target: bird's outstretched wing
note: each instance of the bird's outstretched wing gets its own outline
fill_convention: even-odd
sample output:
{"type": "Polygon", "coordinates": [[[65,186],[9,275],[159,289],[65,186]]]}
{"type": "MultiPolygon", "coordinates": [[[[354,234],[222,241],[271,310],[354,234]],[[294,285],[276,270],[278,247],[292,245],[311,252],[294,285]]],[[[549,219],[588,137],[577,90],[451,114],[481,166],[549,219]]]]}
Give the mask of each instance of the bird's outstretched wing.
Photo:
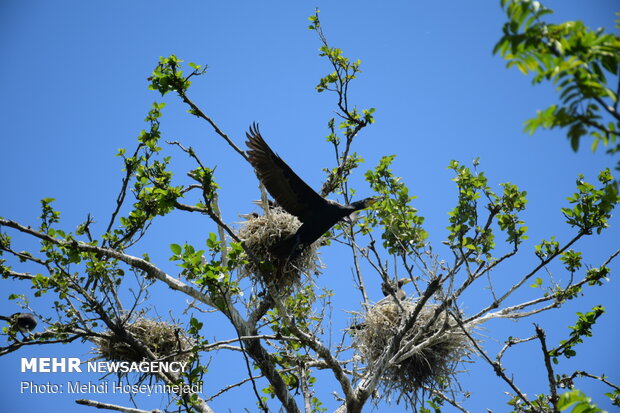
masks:
{"type": "Polygon", "coordinates": [[[260,180],[279,205],[287,212],[298,217],[303,222],[309,213],[316,210],[328,202],[309,186],[276,154],[269,147],[260,134],[257,124],[253,124],[246,135],[248,139],[246,143],[249,149],[247,153],[249,161],[254,168],[260,180]]]}

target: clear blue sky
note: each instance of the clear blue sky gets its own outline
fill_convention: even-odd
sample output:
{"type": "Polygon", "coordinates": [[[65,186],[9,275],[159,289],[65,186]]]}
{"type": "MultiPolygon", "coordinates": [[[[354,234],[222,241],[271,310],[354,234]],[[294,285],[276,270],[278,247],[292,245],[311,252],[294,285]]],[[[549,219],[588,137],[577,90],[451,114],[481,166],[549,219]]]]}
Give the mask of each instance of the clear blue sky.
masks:
{"type": "MultiPolygon", "coordinates": [[[[314,86],[330,69],[317,54],[319,42],[314,32],[307,30],[307,19],[317,5],[330,43],[343,49],[346,56],[362,60],[362,73],[353,85],[350,98],[359,108],[376,107],[376,123],[365,130],[354,149],[367,161],[355,178],[360,197],[370,194],[361,172],[374,166],[382,155],[398,154],[393,169],[418,197],[413,204],[426,219],[425,227],[438,251],[447,234],[447,212],[454,206],[456,194],[447,165],[452,158],[467,163],[477,156],[493,187],[509,180],[528,192],[529,205],[525,216],[531,239],[522,249],[527,252],[495,276],[510,281],[534,265],[533,244],[554,234],[562,241],[570,237],[559,210],[573,190],[578,172],[594,182],[598,170],[614,166],[616,159],[586,150],[573,154],[562,133],[539,133],[532,138],[522,132],[523,121],[556,100],[552,86],[533,87],[518,71],[505,69],[505,63],[491,52],[505,19],[497,1],[479,2],[446,1],[342,2],[292,2],[30,1],[0,1],[0,42],[2,93],[0,104],[0,137],[2,145],[0,168],[0,216],[37,226],[40,198],[54,197],[67,229],[72,229],[90,213],[97,219],[99,231],[112,210],[122,174],[116,149],[133,147],[151,103],[163,99],[147,88],[147,79],[160,57],[173,53],[181,58],[209,66],[208,75],[196,81],[189,94],[240,146],[250,122],[258,121],[270,145],[312,186],[318,189],[325,175],[321,168],[334,166],[330,145],[325,143],[326,123],[335,108],[334,96],[315,93],[314,86]]],[[[612,281],[583,299],[547,316],[518,323],[507,321],[489,323],[479,335],[492,355],[508,336],[532,336],[534,320],[547,327],[551,344],[567,336],[576,311],[586,311],[599,302],[608,309],[593,331],[596,336],[577,348],[580,358],[560,366],[558,374],[580,367],[620,382],[618,281],[613,275],[612,281]]],[[[222,187],[221,202],[228,222],[238,221],[237,214],[248,212],[259,195],[252,169],[217,137],[206,123],[189,116],[173,96],[166,96],[162,129],[165,139],[180,140],[194,147],[210,166],[217,165],[217,180],[222,187]]],[[[32,379],[40,383],[86,379],[69,375],[22,375],[18,370],[19,356],[72,356],[88,359],[89,343],[37,348],[0,358],[0,389],[4,411],[36,412],[51,411],[81,412],[90,408],[74,405],[72,395],[19,395],[19,381],[32,379]]],[[[173,274],[176,268],[168,261],[170,243],[192,242],[201,246],[212,226],[205,218],[176,214],[158,221],[144,243],[130,251],[137,256],[147,251],[154,262],[173,274]]],[[[349,293],[353,285],[345,252],[335,245],[321,251],[327,268],[317,282],[334,289],[334,342],[340,338],[348,317],[345,311],[358,310],[360,297],[349,293]]],[[[506,411],[506,386],[476,357],[459,378],[463,389],[474,393],[465,406],[472,411],[506,411]]],[[[554,21],[581,19],[588,25],[614,30],[614,1],[545,1],[555,12],[554,21]]],[[[524,391],[530,395],[548,390],[542,376],[540,347],[535,343],[523,345],[505,359],[524,391]]],[[[205,386],[206,396],[246,375],[241,358],[233,354],[211,364],[205,386]]],[[[619,245],[618,219],[612,219],[610,230],[577,246],[589,264],[596,267],[619,245]]],[[[255,410],[249,387],[230,392],[210,404],[217,411],[255,410]]],[[[151,301],[162,318],[183,308],[185,300],[157,287],[151,301]]],[[[317,394],[331,411],[337,406],[330,393],[337,386],[321,373],[317,394]]],[[[477,293],[465,296],[460,304],[467,313],[490,299],[483,285],[477,293]]],[[[606,389],[582,379],[576,385],[609,409],[601,395],[606,389]]],[[[215,316],[208,327],[232,338],[233,332],[215,316]]],[[[4,281],[3,298],[16,291],[31,294],[29,289],[4,281]]],[[[179,174],[190,166],[183,155],[171,149],[179,174]]],[[[16,311],[12,302],[0,298],[0,315],[16,311]]],[[[128,405],[123,398],[92,395],[92,399],[128,405]]],[[[143,409],[163,408],[154,397],[138,404],[143,409]]],[[[46,302],[33,300],[32,304],[45,314],[46,302]]],[[[371,290],[372,299],[379,299],[378,279],[371,290]]],[[[402,406],[393,405],[376,411],[402,411],[402,406]]],[[[33,244],[16,236],[24,249],[33,244]]]]}

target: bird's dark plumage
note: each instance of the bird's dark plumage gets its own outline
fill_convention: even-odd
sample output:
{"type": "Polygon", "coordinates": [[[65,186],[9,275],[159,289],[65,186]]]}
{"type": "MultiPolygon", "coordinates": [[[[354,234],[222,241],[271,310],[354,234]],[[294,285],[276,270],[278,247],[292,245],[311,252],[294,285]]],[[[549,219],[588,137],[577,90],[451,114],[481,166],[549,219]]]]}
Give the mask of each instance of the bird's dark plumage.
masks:
{"type": "Polygon", "coordinates": [[[392,282],[383,282],[381,285],[381,290],[384,296],[387,297],[392,296],[393,293],[399,300],[403,300],[406,296],[405,292],[401,287],[412,280],[409,278],[401,278],[397,281],[396,285],[392,282]]]}
{"type": "Polygon", "coordinates": [[[0,319],[11,322],[12,327],[25,334],[31,332],[37,326],[37,321],[33,314],[27,313],[16,313],[8,317],[4,316],[0,316],[0,319]]]}
{"type": "Polygon", "coordinates": [[[381,286],[381,290],[385,297],[375,304],[377,306],[386,304],[394,301],[394,295],[399,301],[406,299],[406,292],[402,289],[403,285],[411,281],[411,278],[400,278],[395,284],[392,282],[387,283],[383,282],[381,286]]]}
{"type": "Polygon", "coordinates": [[[283,256],[290,256],[298,254],[303,247],[311,244],[318,239],[334,225],[339,221],[356,211],[366,208],[372,204],[376,199],[371,197],[348,205],[342,205],[336,202],[323,198],[309,186],[275,153],[270,148],[260,134],[258,127],[255,123],[246,134],[248,139],[246,143],[249,149],[247,153],[249,161],[254,168],[258,177],[279,206],[289,213],[297,217],[302,223],[295,236],[283,241],[281,251],[283,256]]]}

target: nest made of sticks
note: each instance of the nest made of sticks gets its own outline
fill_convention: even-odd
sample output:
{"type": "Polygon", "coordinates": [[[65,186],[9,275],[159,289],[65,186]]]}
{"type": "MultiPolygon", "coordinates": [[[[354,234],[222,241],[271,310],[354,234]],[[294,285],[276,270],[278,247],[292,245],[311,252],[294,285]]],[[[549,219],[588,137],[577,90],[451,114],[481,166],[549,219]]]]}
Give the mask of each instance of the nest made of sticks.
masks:
{"type": "MultiPolygon", "coordinates": [[[[406,333],[400,344],[398,359],[385,370],[380,387],[387,395],[397,391],[399,397],[414,402],[420,399],[426,390],[438,387],[444,388],[456,371],[457,365],[471,353],[471,343],[461,327],[444,310],[428,327],[424,327],[434,318],[437,305],[427,304],[420,311],[414,324],[406,333]]],[[[373,306],[363,317],[361,323],[354,327],[354,345],[361,354],[366,365],[371,366],[383,353],[399,328],[403,315],[408,316],[412,314],[416,306],[415,302],[408,300],[401,300],[402,309],[393,299],[373,306]]]]}
{"type": "MultiPolygon", "coordinates": [[[[166,322],[143,318],[139,318],[135,321],[126,325],[126,330],[135,338],[140,341],[156,356],[157,360],[172,362],[189,362],[193,355],[192,349],[194,342],[191,338],[187,337],[179,326],[166,322]]],[[[144,356],[136,349],[109,330],[92,340],[96,344],[95,352],[101,358],[111,361],[144,362],[144,356]]]]}
{"type": "Polygon", "coordinates": [[[284,258],[275,252],[282,241],[290,237],[294,236],[301,224],[299,220],[279,207],[269,209],[268,213],[264,215],[254,215],[249,217],[238,230],[238,236],[243,241],[245,248],[251,255],[243,269],[244,274],[265,286],[273,286],[280,290],[286,289],[291,286],[298,285],[302,273],[308,274],[317,273],[319,266],[317,251],[319,241],[305,247],[301,253],[289,259],[284,258]]]}

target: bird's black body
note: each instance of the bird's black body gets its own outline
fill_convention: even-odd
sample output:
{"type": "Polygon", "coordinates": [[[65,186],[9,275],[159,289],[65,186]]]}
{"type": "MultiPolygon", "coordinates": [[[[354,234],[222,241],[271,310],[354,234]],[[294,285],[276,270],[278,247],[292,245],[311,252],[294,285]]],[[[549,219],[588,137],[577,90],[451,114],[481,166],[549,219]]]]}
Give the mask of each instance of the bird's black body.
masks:
{"type": "Polygon", "coordinates": [[[27,313],[16,313],[8,317],[4,316],[0,316],[0,319],[11,322],[12,327],[24,334],[33,331],[37,324],[37,321],[33,314],[27,313]]]}
{"type": "Polygon", "coordinates": [[[258,177],[279,206],[289,213],[299,218],[302,224],[293,237],[283,240],[280,250],[281,254],[289,257],[298,254],[304,247],[313,243],[339,221],[356,211],[366,208],[374,202],[376,198],[369,198],[347,205],[343,205],[331,200],[323,198],[309,186],[276,154],[270,148],[261,136],[256,124],[254,124],[246,135],[248,139],[246,143],[249,149],[247,153],[249,161],[254,168],[258,177]]]}

